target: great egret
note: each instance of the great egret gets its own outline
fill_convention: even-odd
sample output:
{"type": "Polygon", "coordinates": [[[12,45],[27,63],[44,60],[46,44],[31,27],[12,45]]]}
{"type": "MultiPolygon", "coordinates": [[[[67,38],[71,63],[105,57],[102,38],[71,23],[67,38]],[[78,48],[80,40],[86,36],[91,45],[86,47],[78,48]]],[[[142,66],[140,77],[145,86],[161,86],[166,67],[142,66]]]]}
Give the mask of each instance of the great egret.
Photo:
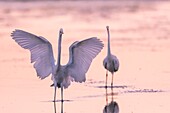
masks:
{"type": "Polygon", "coordinates": [[[111,88],[113,85],[113,80],[114,72],[118,71],[119,67],[119,62],[118,58],[114,55],[111,54],[110,43],[110,39],[109,26],[106,26],[108,37],[108,46],[107,55],[103,61],[103,65],[106,70],[106,88],[107,86],[108,72],[108,71],[112,73],[112,75],[111,88]]]}
{"type": "Polygon", "coordinates": [[[11,36],[22,48],[30,50],[31,54],[31,63],[34,63],[34,67],[36,71],[39,78],[43,79],[52,74],[52,78],[53,82],[52,86],[54,86],[54,103],[56,100],[56,87],[61,88],[61,99],[63,102],[63,87],[66,88],[70,85],[71,81],[80,82],[85,82],[86,78],[85,75],[89,68],[93,59],[97,56],[102,49],[104,45],[103,44],[98,38],[94,37],[90,38],[80,41],[75,41],[69,48],[69,60],[67,64],[66,65],[62,65],[60,64],[61,50],[61,45],[63,30],[62,27],[59,31],[58,48],[58,55],[57,64],[55,64],[55,60],[53,54],[52,46],[50,42],[46,39],[40,36],[36,36],[36,35],[29,33],[25,31],[16,29],[16,30],[12,32],[11,36]]]}

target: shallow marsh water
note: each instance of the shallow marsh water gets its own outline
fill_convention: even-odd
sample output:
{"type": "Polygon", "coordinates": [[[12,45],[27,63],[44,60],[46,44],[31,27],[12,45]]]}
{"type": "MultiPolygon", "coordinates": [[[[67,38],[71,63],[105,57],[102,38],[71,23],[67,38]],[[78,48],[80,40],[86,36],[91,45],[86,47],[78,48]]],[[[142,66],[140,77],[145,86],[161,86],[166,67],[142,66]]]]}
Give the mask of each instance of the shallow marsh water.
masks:
{"type": "MultiPolygon", "coordinates": [[[[130,1],[126,2],[110,1],[91,1],[93,2],[79,1],[75,2],[71,1],[59,2],[0,2],[0,46],[1,50],[0,59],[0,113],[54,113],[55,111],[53,102],[51,102],[53,98],[54,89],[49,86],[52,84],[51,78],[49,77],[42,81],[36,77],[36,73],[30,61],[30,54],[28,50],[25,50],[20,47],[11,39],[10,34],[14,29],[21,29],[45,37],[52,43],[55,56],[57,56],[57,42],[58,32],[61,27],[64,29],[64,35],[62,41],[62,64],[67,63],[68,57],[68,48],[70,44],[77,40],[80,40],[94,36],[98,37],[104,42],[105,46],[101,53],[95,58],[87,74],[87,79],[85,83],[72,83],[70,87],[64,91],[64,100],[63,107],[64,113],[102,113],[106,103],[106,96],[108,96],[108,104],[113,100],[116,101],[119,106],[120,113],[170,113],[170,91],[170,70],[169,66],[170,62],[170,14],[170,2],[162,2],[158,1],[154,2],[130,1]],[[107,95],[104,87],[105,81],[105,71],[102,65],[102,63],[107,51],[107,42],[106,25],[110,25],[111,35],[111,51],[120,59],[120,70],[114,75],[114,84],[113,93],[109,86],[107,90],[107,95]]],[[[60,101],[56,103],[56,112],[61,113],[61,105],[60,101]]],[[[60,89],[57,92],[57,99],[60,99],[60,89]]]]}

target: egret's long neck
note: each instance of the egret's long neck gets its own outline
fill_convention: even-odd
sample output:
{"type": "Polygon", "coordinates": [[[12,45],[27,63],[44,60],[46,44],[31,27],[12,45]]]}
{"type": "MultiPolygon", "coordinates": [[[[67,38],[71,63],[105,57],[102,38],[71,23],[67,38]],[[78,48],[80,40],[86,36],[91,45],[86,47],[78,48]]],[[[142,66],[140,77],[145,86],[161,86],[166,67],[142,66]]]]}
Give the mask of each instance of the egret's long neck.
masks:
{"type": "Polygon", "coordinates": [[[111,54],[110,50],[111,52],[110,47],[110,36],[109,27],[107,27],[108,40],[108,50],[107,54],[110,55],[111,54]]]}
{"type": "Polygon", "coordinates": [[[58,45],[58,56],[57,65],[60,66],[61,53],[61,44],[62,38],[62,34],[59,34],[58,45]]]}

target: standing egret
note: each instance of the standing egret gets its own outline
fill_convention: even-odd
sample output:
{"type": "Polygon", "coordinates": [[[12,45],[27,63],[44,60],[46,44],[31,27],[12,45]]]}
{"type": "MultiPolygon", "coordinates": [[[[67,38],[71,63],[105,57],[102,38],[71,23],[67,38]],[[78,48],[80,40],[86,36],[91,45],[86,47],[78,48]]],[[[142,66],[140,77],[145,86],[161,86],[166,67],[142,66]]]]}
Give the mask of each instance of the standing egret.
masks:
{"type": "Polygon", "coordinates": [[[80,41],[75,41],[69,48],[69,60],[67,64],[66,65],[62,65],[60,64],[61,52],[61,44],[63,31],[62,27],[59,31],[58,48],[58,55],[57,64],[55,64],[55,60],[53,54],[52,46],[50,42],[46,39],[40,36],[37,36],[33,34],[29,33],[25,31],[16,29],[16,30],[12,32],[11,36],[22,48],[30,50],[31,54],[31,63],[34,63],[34,67],[36,71],[39,78],[43,79],[52,74],[52,78],[53,82],[52,86],[54,86],[54,103],[56,100],[56,87],[61,88],[61,99],[63,102],[63,87],[66,88],[71,84],[71,81],[80,82],[85,82],[86,78],[85,75],[89,68],[93,59],[97,56],[102,49],[104,45],[103,45],[102,41],[101,41],[95,37],[90,38],[80,41]]]}
{"type": "Polygon", "coordinates": [[[118,71],[119,67],[119,61],[116,56],[111,54],[110,43],[110,39],[109,26],[106,26],[108,37],[108,46],[107,55],[103,61],[103,65],[106,70],[106,88],[107,86],[108,72],[108,71],[112,73],[112,75],[111,88],[113,85],[113,80],[114,72],[118,71]]]}

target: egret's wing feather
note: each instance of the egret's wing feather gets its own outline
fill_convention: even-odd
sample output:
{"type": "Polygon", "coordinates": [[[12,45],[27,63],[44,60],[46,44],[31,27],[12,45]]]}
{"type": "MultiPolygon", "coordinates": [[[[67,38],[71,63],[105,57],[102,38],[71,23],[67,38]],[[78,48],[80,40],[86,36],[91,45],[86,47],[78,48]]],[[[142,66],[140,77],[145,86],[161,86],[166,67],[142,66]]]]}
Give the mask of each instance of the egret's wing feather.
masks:
{"type": "Polygon", "coordinates": [[[30,50],[31,54],[31,63],[34,63],[34,68],[36,69],[37,75],[38,76],[42,79],[44,79],[46,77],[51,74],[55,64],[53,63],[55,62],[52,49],[52,46],[49,41],[42,37],[41,36],[37,36],[35,35],[22,30],[14,30],[11,35],[12,37],[22,48],[30,50]]]}
{"type": "Polygon", "coordinates": [[[86,80],[85,75],[89,68],[92,61],[102,49],[103,48],[103,44],[100,40],[95,37],[93,37],[79,42],[78,41],[73,43],[70,47],[69,50],[69,61],[67,65],[68,71],[70,76],[73,77],[76,82],[82,82],[86,80]]]}

